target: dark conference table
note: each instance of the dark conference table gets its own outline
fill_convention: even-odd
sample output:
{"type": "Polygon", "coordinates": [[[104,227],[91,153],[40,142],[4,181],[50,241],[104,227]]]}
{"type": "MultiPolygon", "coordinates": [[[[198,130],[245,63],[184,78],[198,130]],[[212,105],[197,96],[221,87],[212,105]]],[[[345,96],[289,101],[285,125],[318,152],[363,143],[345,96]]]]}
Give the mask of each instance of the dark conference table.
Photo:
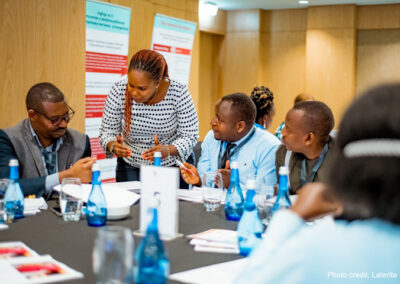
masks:
{"type": "MultiPolygon", "coordinates": [[[[21,241],[41,255],[48,254],[57,260],[84,274],[84,278],[67,283],[95,283],[95,277],[92,271],[92,249],[98,228],[89,227],[84,217],[78,222],[65,222],[48,209],[34,216],[28,216],[13,223],[8,230],[0,231],[0,241],[21,241]]],[[[208,265],[224,262],[240,258],[240,255],[195,252],[185,236],[165,243],[169,257],[171,274],[208,265]]],[[[179,201],[179,232],[185,235],[201,232],[211,228],[217,228],[235,230],[238,222],[226,221],[223,206],[216,212],[210,213],[205,211],[202,204],[197,204],[183,201],[179,201]]],[[[128,218],[118,221],[107,221],[107,226],[120,226],[127,227],[134,231],[139,228],[139,202],[131,207],[131,213],[128,218]]],[[[134,238],[136,248],[141,240],[139,236],[134,238]]],[[[55,201],[48,202],[49,208],[55,205],[55,201]]],[[[171,280],[167,283],[178,283],[171,280]]]]}

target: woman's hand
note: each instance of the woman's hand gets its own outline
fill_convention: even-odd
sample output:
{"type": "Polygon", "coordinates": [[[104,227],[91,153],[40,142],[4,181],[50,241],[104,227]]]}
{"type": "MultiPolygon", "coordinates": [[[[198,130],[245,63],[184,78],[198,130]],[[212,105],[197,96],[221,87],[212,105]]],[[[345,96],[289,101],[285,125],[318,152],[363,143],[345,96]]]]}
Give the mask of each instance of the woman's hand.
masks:
{"type": "Polygon", "coordinates": [[[110,141],[107,145],[107,149],[118,157],[129,157],[133,154],[132,153],[131,149],[123,144],[124,138],[119,135],[116,135],[116,141],[110,141]]]}
{"type": "Polygon", "coordinates": [[[169,157],[171,153],[170,152],[170,146],[161,144],[159,142],[157,134],[154,135],[155,146],[149,149],[142,153],[142,158],[146,160],[153,161],[154,159],[154,152],[161,152],[161,158],[163,159],[169,157]]]}
{"type": "Polygon", "coordinates": [[[201,185],[201,181],[199,176],[197,168],[190,164],[186,162],[183,163],[187,169],[183,168],[184,167],[179,167],[181,174],[182,177],[185,182],[192,185],[199,186],[201,185]]]}
{"type": "Polygon", "coordinates": [[[341,211],[341,206],[338,200],[330,193],[325,184],[318,182],[308,183],[301,188],[298,192],[298,196],[295,202],[291,208],[291,210],[297,214],[305,220],[309,220],[317,217],[331,213],[335,213],[339,214],[341,211]]]}

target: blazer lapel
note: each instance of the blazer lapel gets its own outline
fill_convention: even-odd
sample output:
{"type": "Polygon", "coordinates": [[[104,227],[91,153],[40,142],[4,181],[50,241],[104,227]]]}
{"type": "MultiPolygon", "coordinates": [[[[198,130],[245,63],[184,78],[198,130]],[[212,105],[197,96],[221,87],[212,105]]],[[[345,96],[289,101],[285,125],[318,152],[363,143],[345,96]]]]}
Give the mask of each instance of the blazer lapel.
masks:
{"type": "Polygon", "coordinates": [[[33,136],[27,120],[25,121],[23,129],[24,135],[23,135],[26,142],[26,144],[29,149],[32,156],[32,160],[33,160],[40,175],[41,176],[45,176],[46,174],[43,161],[42,154],[37,143],[37,142],[33,136]]]}
{"type": "Polygon", "coordinates": [[[59,172],[67,169],[71,166],[72,166],[72,164],[68,164],[70,154],[71,142],[70,135],[69,137],[68,131],[67,131],[63,138],[63,143],[59,150],[58,151],[58,170],[59,172]]]}

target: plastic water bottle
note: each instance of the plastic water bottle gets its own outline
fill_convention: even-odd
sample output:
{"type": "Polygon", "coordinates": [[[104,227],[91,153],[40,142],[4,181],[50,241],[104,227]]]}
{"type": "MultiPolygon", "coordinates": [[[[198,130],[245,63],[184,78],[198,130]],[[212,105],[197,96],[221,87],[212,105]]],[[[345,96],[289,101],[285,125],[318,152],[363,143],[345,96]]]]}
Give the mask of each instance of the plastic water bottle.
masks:
{"type": "Polygon", "coordinates": [[[161,152],[154,152],[154,166],[161,166],[161,152]]]}
{"type": "Polygon", "coordinates": [[[135,257],[134,273],[135,277],[135,283],[166,283],[169,275],[169,270],[170,266],[169,261],[165,253],[163,244],[159,236],[158,229],[158,209],[157,211],[158,204],[151,207],[148,212],[148,218],[150,221],[147,227],[146,234],[138,246],[135,257]]]}
{"type": "Polygon", "coordinates": [[[274,197],[275,193],[274,192],[274,186],[266,186],[265,193],[265,197],[267,200],[273,197],[274,197]]]}
{"type": "Polygon", "coordinates": [[[100,172],[99,166],[96,162],[92,167],[92,188],[88,200],[86,207],[86,217],[88,225],[96,227],[104,226],[106,224],[107,214],[107,209],[106,200],[101,187],[100,172]]]}
{"type": "Polygon", "coordinates": [[[15,219],[23,218],[24,217],[23,213],[24,209],[24,196],[18,181],[19,177],[18,167],[19,165],[17,159],[11,159],[9,162],[9,166],[10,172],[9,177],[10,181],[7,188],[4,198],[5,207],[5,211],[7,216],[7,221],[11,222],[15,219]]]}
{"type": "Polygon", "coordinates": [[[263,225],[261,221],[253,199],[255,195],[256,181],[255,179],[248,179],[246,183],[246,189],[247,189],[243,215],[242,216],[238,224],[237,233],[238,231],[238,237],[239,251],[241,255],[246,256],[250,253],[255,246],[260,242],[263,231],[263,225]]]}
{"type": "Polygon", "coordinates": [[[240,185],[239,177],[238,162],[231,162],[231,168],[230,183],[226,197],[225,204],[225,214],[227,220],[238,221],[241,217],[243,213],[244,200],[242,192],[240,185]]]}
{"type": "Polygon", "coordinates": [[[279,188],[277,197],[273,207],[273,213],[274,213],[279,210],[285,208],[290,208],[291,204],[289,196],[289,171],[288,167],[280,167],[279,170],[279,188]]]}

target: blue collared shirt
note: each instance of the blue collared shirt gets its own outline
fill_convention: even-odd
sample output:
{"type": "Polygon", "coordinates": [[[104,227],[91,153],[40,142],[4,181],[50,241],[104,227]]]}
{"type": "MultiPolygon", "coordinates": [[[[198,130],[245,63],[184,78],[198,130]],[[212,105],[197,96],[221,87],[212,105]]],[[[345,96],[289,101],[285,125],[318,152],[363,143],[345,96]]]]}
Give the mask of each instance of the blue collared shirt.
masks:
{"type": "Polygon", "coordinates": [[[262,130],[265,130],[265,128],[261,125],[255,122],[254,125],[262,130]]]}
{"type": "MultiPolygon", "coordinates": [[[[240,184],[243,190],[247,178],[251,175],[261,178],[265,177],[265,181],[269,184],[276,184],[275,153],[280,144],[280,142],[275,136],[268,132],[255,127],[252,128],[256,130],[254,134],[247,143],[242,146],[230,159],[239,163],[239,174],[240,184]]],[[[198,170],[200,177],[206,172],[218,170],[218,160],[222,153],[224,153],[227,144],[225,141],[215,140],[213,130],[210,130],[203,141],[201,154],[198,165],[198,170]]],[[[252,131],[249,131],[249,133],[239,141],[234,141],[237,146],[250,135],[252,131]]],[[[235,147],[231,150],[234,151],[235,147]]]]}
{"type": "Polygon", "coordinates": [[[349,222],[345,221],[323,222],[309,226],[295,213],[289,210],[280,210],[273,217],[268,225],[266,233],[261,243],[253,249],[243,269],[234,283],[238,284],[243,283],[261,284],[274,283],[390,283],[399,283],[400,273],[399,259],[400,251],[400,226],[378,219],[371,219],[349,222]],[[382,273],[387,276],[382,278],[382,273]]]}
{"type": "MultiPolygon", "coordinates": [[[[47,175],[45,181],[45,185],[46,193],[49,193],[52,189],[55,186],[59,184],[58,163],[58,155],[56,155],[56,173],[49,175],[47,175]]],[[[52,152],[53,150],[53,144],[52,144],[45,148],[41,143],[36,133],[29,122],[29,126],[32,134],[36,141],[38,146],[41,150],[44,149],[48,152],[52,152]]],[[[63,142],[61,137],[56,140],[56,144],[55,151],[57,152],[61,146],[63,142]]],[[[44,166],[46,172],[47,174],[47,170],[45,162],[43,155],[42,157],[44,166]]]]}

